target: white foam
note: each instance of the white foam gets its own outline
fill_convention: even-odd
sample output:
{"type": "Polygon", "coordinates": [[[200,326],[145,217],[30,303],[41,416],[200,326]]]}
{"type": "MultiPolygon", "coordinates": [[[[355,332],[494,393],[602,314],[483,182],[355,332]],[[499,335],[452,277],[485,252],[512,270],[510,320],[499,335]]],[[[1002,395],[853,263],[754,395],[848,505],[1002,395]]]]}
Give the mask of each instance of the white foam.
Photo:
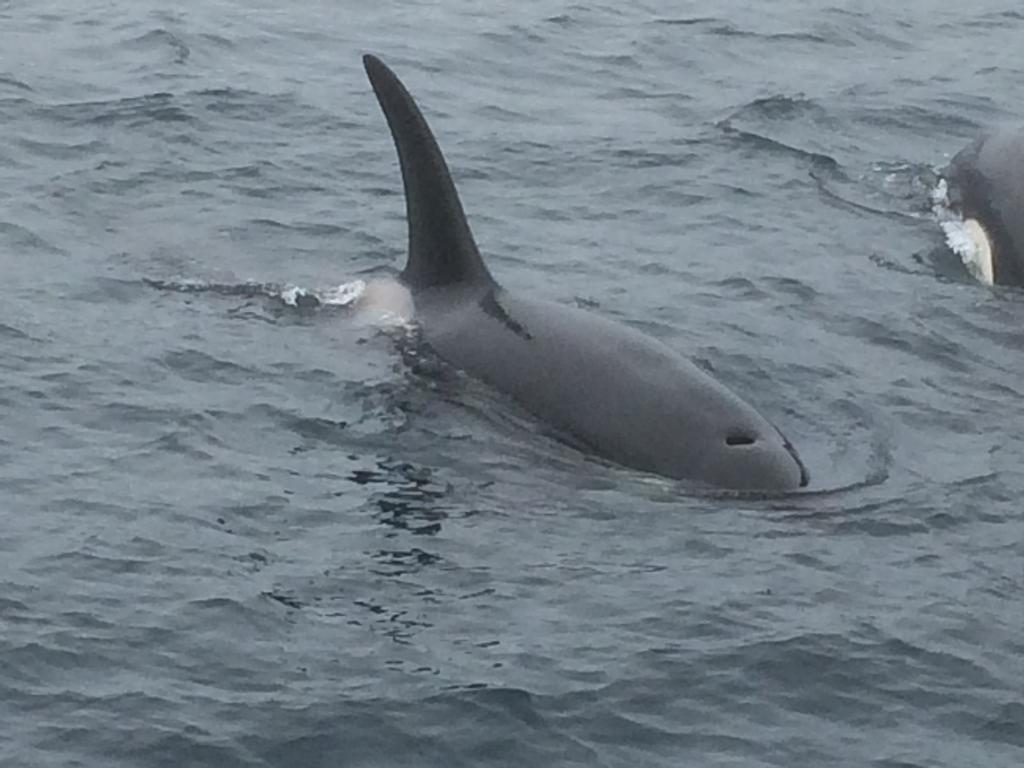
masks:
{"type": "Polygon", "coordinates": [[[366,283],[360,279],[341,284],[335,287],[323,289],[317,291],[317,297],[324,305],[339,306],[347,306],[356,302],[366,289],[366,283]]]}
{"type": "Polygon", "coordinates": [[[332,287],[317,289],[310,289],[292,285],[288,285],[279,292],[280,299],[288,305],[294,307],[302,305],[304,298],[321,305],[338,306],[347,306],[355,304],[366,291],[367,285],[363,280],[357,279],[352,281],[332,287]]]}
{"type": "Polygon", "coordinates": [[[280,297],[287,305],[295,307],[299,305],[301,299],[311,295],[308,290],[297,286],[288,286],[280,291],[280,297]]]}

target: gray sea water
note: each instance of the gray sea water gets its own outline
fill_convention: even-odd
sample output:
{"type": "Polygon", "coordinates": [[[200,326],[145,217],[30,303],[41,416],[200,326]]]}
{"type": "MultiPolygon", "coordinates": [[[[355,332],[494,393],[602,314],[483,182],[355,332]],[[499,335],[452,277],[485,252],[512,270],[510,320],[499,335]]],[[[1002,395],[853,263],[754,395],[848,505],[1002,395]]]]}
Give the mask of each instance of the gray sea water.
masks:
{"type": "Polygon", "coordinates": [[[0,765],[9,766],[854,766],[947,768],[1024,766],[1024,433],[1024,293],[979,286],[949,252],[928,206],[937,168],[981,130],[1024,121],[1024,16],[1018,3],[848,2],[419,3],[105,2],[1,1],[0,29],[0,765]],[[809,492],[770,499],[708,494],[591,460],[556,442],[502,397],[468,380],[433,374],[394,334],[358,322],[342,307],[280,299],[288,285],[319,292],[402,265],[405,212],[394,149],[359,62],[363,52],[377,52],[404,78],[440,137],[490,269],[507,288],[596,311],[647,331],[694,358],[780,425],[798,447],[813,476],[809,492]]]}

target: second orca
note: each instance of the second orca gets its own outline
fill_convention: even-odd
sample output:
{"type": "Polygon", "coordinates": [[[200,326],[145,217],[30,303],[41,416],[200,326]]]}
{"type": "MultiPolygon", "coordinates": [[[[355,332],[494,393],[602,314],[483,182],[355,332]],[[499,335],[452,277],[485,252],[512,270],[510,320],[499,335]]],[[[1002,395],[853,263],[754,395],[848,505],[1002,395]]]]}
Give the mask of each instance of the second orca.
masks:
{"type": "Polygon", "coordinates": [[[986,284],[1024,286],[1024,131],[1003,129],[977,139],[958,153],[942,175],[948,185],[948,206],[962,218],[963,228],[947,229],[947,237],[951,246],[971,267],[976,276],[986,284]]]}

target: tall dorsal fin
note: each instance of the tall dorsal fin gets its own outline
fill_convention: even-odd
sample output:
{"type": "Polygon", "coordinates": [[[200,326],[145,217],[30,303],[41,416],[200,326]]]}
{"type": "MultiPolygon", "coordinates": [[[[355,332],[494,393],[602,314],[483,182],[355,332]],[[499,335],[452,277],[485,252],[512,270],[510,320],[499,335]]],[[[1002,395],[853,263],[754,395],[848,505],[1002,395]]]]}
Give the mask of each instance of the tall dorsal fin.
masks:
{"type": "Polygon", "coordinates": [[[462,283],[495,283],[480,256],[444,158],[438,145],[416,103],[396,75],[380,59],[368,54],[363,57],[364,67],[386,118],[398,152],[405,192],[410,253],[401,277],[412,290],[462,283]]]}

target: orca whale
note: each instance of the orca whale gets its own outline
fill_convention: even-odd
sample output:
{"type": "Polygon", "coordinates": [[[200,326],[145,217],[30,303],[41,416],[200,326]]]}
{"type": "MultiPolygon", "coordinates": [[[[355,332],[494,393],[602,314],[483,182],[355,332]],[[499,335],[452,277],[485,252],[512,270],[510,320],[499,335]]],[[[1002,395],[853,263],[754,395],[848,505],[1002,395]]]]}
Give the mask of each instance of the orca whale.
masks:
{"type": "Polygon", "coordinates": [[[628,326],[575,307],[514,295],[497,284],[481,257],[441,150],[416,103],[393,71],[375,56],[365,55],[364,66],[397,148],[405,195],[408,232],[408,258],[399,278],[412,294],[415,319],[426,342],[446,362],[510,396],[534,416],[598,456],[633,469],[735,490],[787,491],[808,485],[808,474],[795,449],[781,432],[745,401],[667,345],[628,326]]]}
{"type": "Polygon", "coordinates": [[[960,151],[952,160],[942,175],[946,182],[949,207],[963,218],[961,237],[947,235],[951,246],[970,265],[978,278],[988,284],[1024,286],[1024,131],[1001,130],[979,138],[960,151]]]}

